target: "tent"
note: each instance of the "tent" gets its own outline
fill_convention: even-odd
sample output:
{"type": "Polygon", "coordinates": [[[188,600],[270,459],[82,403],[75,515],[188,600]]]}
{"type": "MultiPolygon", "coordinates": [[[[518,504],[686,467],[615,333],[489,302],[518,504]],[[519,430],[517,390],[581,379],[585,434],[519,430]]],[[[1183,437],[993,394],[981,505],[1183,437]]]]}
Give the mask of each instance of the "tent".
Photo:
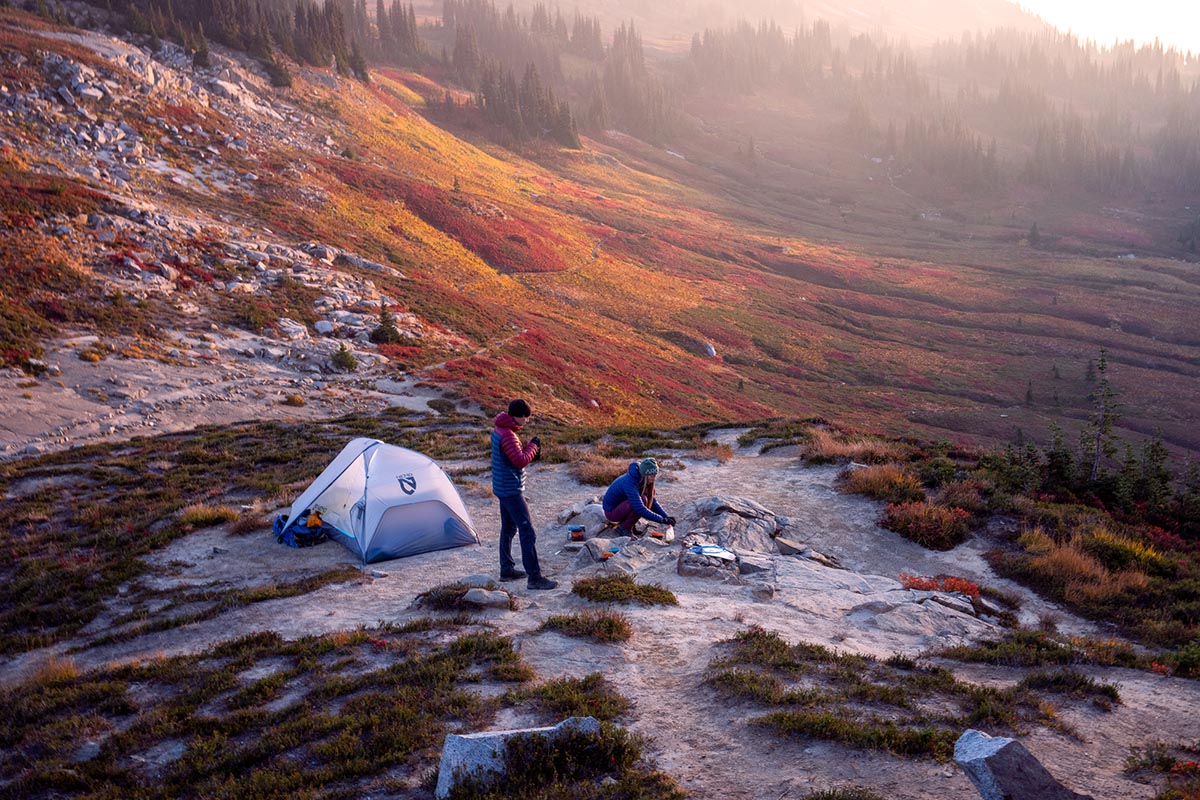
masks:
{"type": "Polygon", "coordinates": [[[479,540],[465,506],[449,478],[436,462],[423,454],[368,438],[356,438],[349,443],[296,501],[289,511],[288,520],[291,525],[302,524],[312,510],[318,511],[332,538],[338,540],[367,563],[471,544],[479,544],[479,540]]]}

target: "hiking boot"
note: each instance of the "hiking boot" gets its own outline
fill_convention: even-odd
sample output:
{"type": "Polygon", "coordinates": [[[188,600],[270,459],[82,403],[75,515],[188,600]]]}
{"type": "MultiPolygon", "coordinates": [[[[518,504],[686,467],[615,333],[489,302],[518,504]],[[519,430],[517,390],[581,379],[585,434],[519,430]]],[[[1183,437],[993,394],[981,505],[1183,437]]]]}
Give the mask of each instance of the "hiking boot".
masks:
{"type": "Polygon", "coordinates": [[[516,568],[509,570],[501,570],[500,577],[501,581],[508,581],[515,580],[526,577],[526,572],[516,568]]]}
{"type": "Polygon", "coordinates": [[[535,578],[530,578],[527,584],[527,588],[531,590],[549,590],[557,587],[558,582],[544,577],[537,577],[535,578]]]}

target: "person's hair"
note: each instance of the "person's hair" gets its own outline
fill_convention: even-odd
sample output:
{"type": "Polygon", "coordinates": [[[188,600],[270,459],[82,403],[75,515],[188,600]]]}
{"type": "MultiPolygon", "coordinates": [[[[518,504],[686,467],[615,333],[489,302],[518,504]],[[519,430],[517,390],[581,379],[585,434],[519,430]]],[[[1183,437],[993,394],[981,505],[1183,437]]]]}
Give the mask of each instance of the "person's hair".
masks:
{"type": "Polygon", "coordinates": [[[523,399],[514,399],[509,404],[507,412],[511,417],[527,417],[531,416],[531,409],[529,404],[523,399]]]}
{"type": "Polygon", "coordinates": [[[649,508],[653,508],[655,489],[655,483],[649,479],[649,476],[642,476],[639,481],[639,493],[643,498],[644,504],[649,508]]]}

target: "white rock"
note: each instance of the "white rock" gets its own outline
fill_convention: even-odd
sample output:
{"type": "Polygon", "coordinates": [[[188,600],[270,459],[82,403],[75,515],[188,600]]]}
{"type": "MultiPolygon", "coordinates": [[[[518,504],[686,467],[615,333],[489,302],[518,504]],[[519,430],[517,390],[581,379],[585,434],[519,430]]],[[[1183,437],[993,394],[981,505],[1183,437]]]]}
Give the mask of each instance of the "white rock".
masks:
{"type": "Polygon", "coordinates": [[[287,318],[282,318],[276,323],[281,335],[286,339],[291,340],[307,339],[309,336],[307,328],[303,324],[287,318]]]}
{"type": "Polygon", "coordinates": [[[471,588],[463,595],[462,600],[468,603],[485,607],[509,609],[511,600],[509,593],[499,590],[492,590],[481,588],[471,588]]]}
{"type": "Polygon", "coordinates": [[[448,797],[458,781],[466,777],[478,778],[485,783],[503,774],[504,766],[504,754],[508,739],[541,737],[553,739],[564,734],[598,735],[601,729],[599,721],[592,717],[572,717],[552,727],[484,732],[464,735],[448,734],[444,741],[435,795],[440,800],[448,797]]]}

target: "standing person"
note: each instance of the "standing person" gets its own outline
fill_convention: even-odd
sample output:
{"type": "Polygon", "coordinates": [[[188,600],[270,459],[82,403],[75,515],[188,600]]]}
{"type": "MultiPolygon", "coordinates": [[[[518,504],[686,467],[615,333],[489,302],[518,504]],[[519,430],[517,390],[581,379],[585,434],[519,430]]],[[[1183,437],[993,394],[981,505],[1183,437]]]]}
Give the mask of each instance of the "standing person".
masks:
{"type": "Polygon", "coordinates": [[[655,497],[654,487],[658,466],[654,458],[645,458],[638,462],[631,462],[626,473],[614,481],[607,490],[603,499],[603,507],[606,519],[618,523],[618,534],[629,536],[633,535],[633,528],[638,519],[646,519],[653,522],[674,526],[676,519],[668,515],[655,497]]]}
{"type": "Polygon", "coordinates": [[[491,438],[493,492],[499,500],[501,519],[499,550],[501,581],[507,581],[527,577],[527,588],[543,590],[556,588],[558,582],[546,578],[542,575],[536,550],[536,534],[531,521],[528,505],[523,495],[525,484],[525,467],[540,456],[540,439],[536,436],[523,447],[517,433],[531,417],[530,405],[521,398],[510,402],[507,412],[502,412],[494,418],[494,428],[491,438]],[[511,552],[512,539],[518,533],[524,571],[516,568],[511,552]]]}

